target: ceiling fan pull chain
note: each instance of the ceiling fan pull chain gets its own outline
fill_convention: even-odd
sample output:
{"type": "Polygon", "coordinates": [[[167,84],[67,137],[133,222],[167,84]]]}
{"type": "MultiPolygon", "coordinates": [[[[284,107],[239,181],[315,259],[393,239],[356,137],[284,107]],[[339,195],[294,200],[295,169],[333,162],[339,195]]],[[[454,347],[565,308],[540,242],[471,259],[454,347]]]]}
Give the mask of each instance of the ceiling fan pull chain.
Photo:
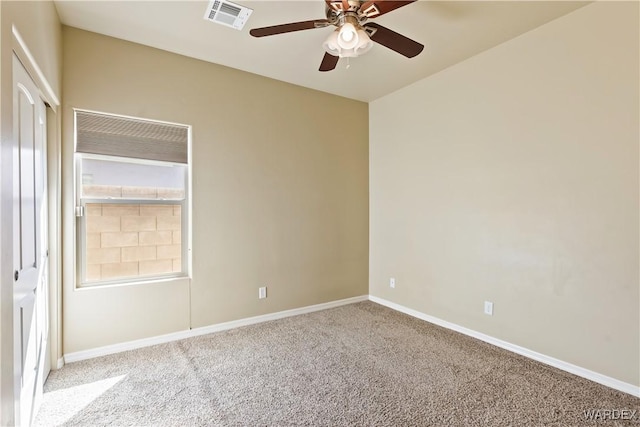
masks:
{"type": "Polygon", "coordinates": [[[347,69],[351,68],[350,67],[350,59],[349,57],[346,58],[347,60],[346,70],[347,69]]]}

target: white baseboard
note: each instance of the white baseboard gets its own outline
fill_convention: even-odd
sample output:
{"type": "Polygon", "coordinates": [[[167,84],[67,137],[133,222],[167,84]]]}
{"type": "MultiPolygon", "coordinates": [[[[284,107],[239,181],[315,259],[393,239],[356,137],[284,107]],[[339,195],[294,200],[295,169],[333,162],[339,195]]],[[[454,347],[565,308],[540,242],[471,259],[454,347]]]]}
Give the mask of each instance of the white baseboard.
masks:
{"type": "Polygon", "coordinates": [[[56,368],[56,370],[61,369],[64,365],[64,357],[60,357],[62,358],[57,359],[56,368]]]}
{"type": "Polygon", "coordinates": [[[364,295],[305,307],[258,316],[218,324],[192,329],[189,336],[197,336],[236,328],[278,319],[305,314],[328,309],[369,300],[369,295],[364,295]]]}
{"type": "Polygon", "coordinates": [[[487,335],[450,322],[437,318],[381,298],[369,295],[369,300],[392,309],[409,315],[428,322],[463,334],[480,340],[548,365],[606,386],[635,396],[640,398],[640,387],[604,375],[581,367],[534,351],[487,335]]]}
{"type": "Polygon", "coordinates": [[[640,398],[640,387],[613,378],[534,351],[490,336],[444,320],[423,313],[378,297],[364,295],[356,297],[253,317],[157,336],[66,354],[57,363],[59,369],[65,364],[121,352],[203,335],[255,324],[332,308],[368,300],[417,318],[480,340],[515,353],[587,379],[640,398]]]}
{"type": "Polygon", "coordinates": [[[318,311],[369,300],[369,295],[364,295],[310,306],[288,310],[232,321],[212,325],[168,334],[100,347],[66,354],[65,353],[63,363],[70,363],[116,353],[165,343],[183,339],[227,330],[250,325],[318,311]]]}

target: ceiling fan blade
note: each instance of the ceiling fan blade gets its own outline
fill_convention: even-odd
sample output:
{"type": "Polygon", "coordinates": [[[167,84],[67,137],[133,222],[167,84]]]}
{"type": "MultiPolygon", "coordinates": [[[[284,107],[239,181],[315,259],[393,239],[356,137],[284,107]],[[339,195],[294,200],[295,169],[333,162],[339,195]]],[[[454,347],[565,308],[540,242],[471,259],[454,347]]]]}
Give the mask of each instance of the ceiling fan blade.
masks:
{"type": "Polygon", "coordinates": [[[328,53],[325,53],[325,54],[321,63],[319,70],[320,71],[324,72],[334,70],[337,65],[339,58],[328,53]]]}
{"type": "Polygon", "coordinates": [[[330,8],[336,11],[347,11],[351,9],[352,7],[353,6],[349,5],[348,0],[325,0],[325,2],[329,8],[330,8]]]}
{"type": "Polygon", "coordinates": [[[421,53],[425,46],[417,42],[391,30],[375,23],[366,23],[365,28],[369,34],[371,40],[407,57],[412,58],[421,53]]]}
{"type": "Polygon", "coordinates": [[[329,25],[329,21],[325,19],[321,19],[317,20],[311,20],[265,27],[251,29],[249,33],[255,37],[261,37],[304,30],[325,27],[329,25]]]}
{"type": "Polygon", "coordinates": [[[360,12],[370,18],[374,18],[382,15],[409,4],[414,2],[417,0],[407,0],[403,1],[391,0],[378,0],[376,1],[365,1],[359,8],[360,12]]]}

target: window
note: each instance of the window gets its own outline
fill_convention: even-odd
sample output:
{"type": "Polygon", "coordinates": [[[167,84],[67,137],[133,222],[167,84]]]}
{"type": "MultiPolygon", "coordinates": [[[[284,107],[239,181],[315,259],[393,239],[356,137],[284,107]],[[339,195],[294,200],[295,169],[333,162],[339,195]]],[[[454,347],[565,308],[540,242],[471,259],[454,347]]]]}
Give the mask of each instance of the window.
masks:
{"type": "Polygon", "coordinates": [[[90,286],[185,276],[188,270],[187,244],[188,228],[188,179],[189,175],[188,154],[189,127],[76,110],[76,176],[79,282],[81,286],[90,286]]]}

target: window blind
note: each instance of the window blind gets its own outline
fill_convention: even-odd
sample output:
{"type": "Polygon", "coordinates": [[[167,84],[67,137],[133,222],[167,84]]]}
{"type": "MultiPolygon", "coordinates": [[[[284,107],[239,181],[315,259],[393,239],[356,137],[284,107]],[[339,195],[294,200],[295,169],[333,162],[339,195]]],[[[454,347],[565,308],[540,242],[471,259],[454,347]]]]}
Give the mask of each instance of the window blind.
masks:
{"type": "Polygon", "coordinates": [[[188,127],[141,119],[135,119],[100,113],[81,111],[75,111],[76,119],[76,152],[165,161],[186,164],[188,160],[188,127]]]}

